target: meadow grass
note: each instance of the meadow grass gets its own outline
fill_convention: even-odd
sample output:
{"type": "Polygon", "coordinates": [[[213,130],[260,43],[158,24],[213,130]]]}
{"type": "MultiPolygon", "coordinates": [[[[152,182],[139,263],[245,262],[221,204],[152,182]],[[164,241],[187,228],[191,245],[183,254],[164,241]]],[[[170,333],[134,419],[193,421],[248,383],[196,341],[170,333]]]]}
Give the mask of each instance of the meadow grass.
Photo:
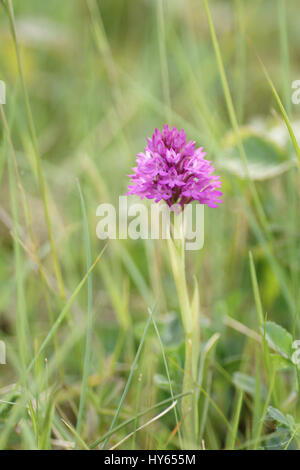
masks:
{"type": "Polygon", "coordinates": [[[297,79],[298,41],[297,0],[171,0],[111,1],[85,0],[41,2],[37,0],[0,0],[0,79],[6,82],[7,100],[0,108],[0,169],[1,189],[0,218],[0,340],[6,342],[6,364],[0,365],[0,449],[218,449],[299,449],[299,371],[294,360],[293,340],[300,339],[299,306],[299,109],[292,102],[292,81],[297,79]],[[117,204],[119,195],[125,194],[136,153],[142,151],[147,136],[167,122],[185,130],[189,139],[204,147],[223,183],[223,204],[217,209],[205,208],[205,240],[203,250],[183,253],[173,243],[162,240],[99,240],[96,236],[96,208],[101,202],[117,204]]]}

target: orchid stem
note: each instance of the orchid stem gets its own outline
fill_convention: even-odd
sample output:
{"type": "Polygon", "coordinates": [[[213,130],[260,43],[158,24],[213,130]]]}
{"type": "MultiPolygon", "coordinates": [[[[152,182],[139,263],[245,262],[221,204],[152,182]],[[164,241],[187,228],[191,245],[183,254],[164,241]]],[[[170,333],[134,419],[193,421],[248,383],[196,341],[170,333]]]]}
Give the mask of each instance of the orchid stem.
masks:
{"type": "MultiPolygon", "coordinates": [[[[175,229],[173,232],[173,239],[169,239],[169,249],[173,274],[177,292],[185,335],[185,359],[183,385],[183,392],[194,390],[197,380],[196,375],[199,353],[198,343],[199,341],[199,319],[197,315],[193,315],[191,304],[189,298],[188,290],[185,272],[185,242],[182,224],[179,228],[181,233],[180,239],[175,239],[175,229]]],[[[186,396],[182,399],[182,413],[183,425],[184,443],[185,449],[195,449],[197,439],[198,419],[198,401],[194,399],[194,394],[186,396]]],[[[178,223],[175,217],[174,224],[178,223]]]]}

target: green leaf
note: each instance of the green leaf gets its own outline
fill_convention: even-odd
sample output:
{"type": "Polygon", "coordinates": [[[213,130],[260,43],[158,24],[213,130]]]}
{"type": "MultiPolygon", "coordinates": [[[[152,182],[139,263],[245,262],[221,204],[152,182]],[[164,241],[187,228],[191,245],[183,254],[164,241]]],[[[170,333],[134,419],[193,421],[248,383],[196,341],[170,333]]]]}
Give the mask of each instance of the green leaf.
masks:
{"type": "Polygon", "coordinates": [[[283,355],[275,354],[271,354],[271,357],[275,364],[277,370],[295,369],[295,365],[292,362],[292,361],[287,358],[282,356],[283,355]]]}
{"type": "Polygon", "coordinates": [[[276,430],[276,432],[270,434],[268,438],[266,439],[265,444],[265,448],[261,450],[273,450],[271,451],[280,450],[297,450],[297,448],[293,440],[291,440],[292,436],[291,432],[286,428],[286,427],[278,426],[276,430]]]}
{"type": "MultiPolygon", "coordinates": [[[[293,339],[291,334],[285,329],[279,325],[274,322],[268,321],[265,324],[265,334],[268,344],[284,357],[290,359],[292,354],[292,347],[293,339]]],[[[264,330],[262,326],[261,328],[262,334],[264,334],[264,330]]]]}
{"type": "Polygon", "coordinates": [[[293,427],[294,423],[293,417],[291,421],[291,417],[290,415],[286,416],[279,410],[278,409],[271,406],[269,406],[267,412],[267,418],[271,419],[277,422],[278,423],[290,428],[293,427]]]}
{"type": "MultiPolygon", "coordinates": [[[[242,142],[245,150],[250,178],[253,180],[263,180],[272,178],[281,174],[289,170],[296,163],[289,158],[287,152],[275,143],[263,135],[245,128],[240,133],[242,142]]],[[[231,173],[241,178],[246,178],[245,169],[240,157],[237,141],[233,133],[229,133],[225,141],[225,154],[223,159],[218,164],[231,173]]]]}
{"type": "MultiPolygon", "coordinates": [[[[163,375],[159,374],[155,374],[154,377],[154,381],[158,388],[165,390],[169,390],[170,388],[170,383],[168,379],[163,375]]],[[[171,385],[174,387],[175,386],[174,382],[171,381],[171,385]]]]}
{"type": "Polygon", "coordinates": [[[233,381],[236,386],[237,387],[245,392],[251,394],[249,395],[254,395],[255,389],[255,379],[252,377],[246,374],[238,372],[236,372],[233,377],[233,381]]]}
{"type": "MultiPolygon", "coordinates": [[[[252,377],[247,374],[239,372],[235,372],[233,375],[233,382],[237,388],[251,395],[251,396],[255,396],[256,386],[256,377],[252,377]]],[[[260,384],[261,390],[261,395],[264,400],[266,399],[267,395],[267,390],[264,385],[260,384]]]]}

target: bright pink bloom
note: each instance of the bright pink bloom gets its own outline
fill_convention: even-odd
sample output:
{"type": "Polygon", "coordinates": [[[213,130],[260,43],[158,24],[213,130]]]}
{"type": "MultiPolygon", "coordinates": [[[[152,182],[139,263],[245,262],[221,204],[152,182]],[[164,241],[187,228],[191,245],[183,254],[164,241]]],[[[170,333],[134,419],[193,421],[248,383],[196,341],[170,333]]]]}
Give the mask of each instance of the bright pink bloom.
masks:
{"type": "Polygon", "coordinates": [[[155,199],[157,203],[163,198],[169,206],[178,203],[181,207],[195,200],[214,208],[222,202],[219,198],[223,193],[217,189],[222,185],[219,176],[212,175],[214,168],[209,161],[204,158],[206,154],[201,147],[196,149],[194,141],[186,142],[186,135],[183,129],[179,131],[174,127],[170,130],[166,124],[161,132],[156,128],[152,138],[147,138],[148,144],[145,149],[144,153],[137,154],[137,167],[133,168],[134,173],[130,175],[132,184],[128,188],[128,195],[137,195],[141,198],[155,199]]]}

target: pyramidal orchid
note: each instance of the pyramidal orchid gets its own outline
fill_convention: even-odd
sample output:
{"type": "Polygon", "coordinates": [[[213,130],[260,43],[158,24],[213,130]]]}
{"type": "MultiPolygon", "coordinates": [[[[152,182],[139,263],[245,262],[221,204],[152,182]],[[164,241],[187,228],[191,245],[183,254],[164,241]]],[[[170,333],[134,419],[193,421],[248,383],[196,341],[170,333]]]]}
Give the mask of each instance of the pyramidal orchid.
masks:
{"type": "Polygon", "coordinates": [[[210,207],[215,208],[221,203],[220,197],[222,193],[219,189],[221,185],[220,176],[213,175],[214,169],[210,161],[205,159],[206,154],[201,146],[197,149],[194,141],[187,142],[186,135],[183,129],[179,131],[175,126],[171,130],[168,125],[164,125],[162,132],[156,128],[152,138],[148,138],[144,153],[137,153],[137,166],[132,169],[134,173],[130,175],[132,184],[128,186],[128,195],[137,195],[141,198],[154,199],[156,203],[163,199],[170,207],[176,204],[183,208],[187,204],[195,200],[210,207]]]}
{"type": "Polygon", "coordinates": [[[223,201],[219,198],[223,195],[220,190],[221,182],[218,176],[214,174],[214,168],[209,160],[205,159],[206,154],[202,147],[197,148],[194,141],[187,141],[185,132],[174,127],[170,129],[166,124],[161,131],[157,128],[151,138],[147,138],[147,145],[142,153],[137,154],[137,166],[133,168],[133,174],[129,175],[132,183],[128,186],[128,195],[137,195],[141,198],[153,199],[157,202],[164,200],[174,213],[174,226],[178,223],[181,229],[181,239],[176,241],[172,235],[168,240],[168,245],[173,275],[176,287],[185,336],[185,359],[183,383],[183,390],[184,396],[181,403],[182,415],[184,419],[183,427],[184,439],[184,449],[195,449],[199,419],[198,412],[198,400],[194,400],[190,394],[191,390],[197,393],[194,389],[198,379],[200,347],[200,312],[198,287],[196,282],[192,303],[189,296],[185,265],[184,233],[181,218],[176,216],[184,210],[186,205],[194,201],[198,201],[203,205],[215,208],[223,201]]]}

